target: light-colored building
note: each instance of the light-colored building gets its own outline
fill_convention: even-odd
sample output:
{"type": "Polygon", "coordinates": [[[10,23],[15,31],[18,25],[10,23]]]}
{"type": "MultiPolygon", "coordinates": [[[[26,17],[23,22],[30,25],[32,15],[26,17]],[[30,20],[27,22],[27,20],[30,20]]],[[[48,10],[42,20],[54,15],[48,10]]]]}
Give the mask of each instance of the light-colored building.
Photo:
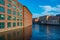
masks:
{"type": "Polygon", "coordinates": [[[44,24],[57,24],[55,25],[60,24],[60,17],[56,16],[44,16],[40,17],[40,22],[44,24]]]}

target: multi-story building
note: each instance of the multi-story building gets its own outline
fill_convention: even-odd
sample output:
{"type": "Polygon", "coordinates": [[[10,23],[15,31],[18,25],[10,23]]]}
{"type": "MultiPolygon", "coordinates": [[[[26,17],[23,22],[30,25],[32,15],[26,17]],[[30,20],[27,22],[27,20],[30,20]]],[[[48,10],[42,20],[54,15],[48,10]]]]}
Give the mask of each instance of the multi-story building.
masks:
{"type": "Polygon", "coordinates": [[[44,24],[55,24],[53,25],[57,24],[55,25],[60,25],[60,17],[58,16],[43,16],[41,17],[40,18],[40,22],[44,24]]]}
{"type": "Polygon", "coordinates": [[[60,14],[55,15],[58,16],[60,17],[60,14]]]}
{"type": "Polygon", "coordinates": [[[23,6],[24,18],[24,39],[27,40],[29,40],[29,37],[31,35],[32,31],[32,14],[31,13],[26,6],[23,6]],[[29,35],[29,34],[30,34],[30,35],[29,35]],[[27,39],[27,38],[28,38],[28,39],[27,39]]]}
{"type": "Polygon", "coordinates": [[[26,6],[23,6],[24,18],[24,27],[26,27],[32,25],[32,21],[31,23],[32,19],[32,14],[31,13],[26,6]]]}
{"type": "MultiPolygon", "coordinates": [[[[6,35],[5,40],[9,40],[7,38],[7,34],[11,31],[11,30],[19,29],[21,29],[19,30],[18,31],[18,33],[17,31],[15,31],[16,33],[12,32],[13,34],[8,36],[11,36],[15,34],[18,34],[19,33],[19,31],[20,31],[22,32],[20,32],[21,34],[22,35],[24,36],[25,34],[24,33],[26,32],[31,33],[31,28],[30,26],[32,25],[32,15],[30,11],[24,6],[17,1],[19,0],[0,0],[0,34],[2,32],[3,35],[5,31],[6,33],[7,30],[7,33],[5,35],[5,37],[6,35]],[[25,30],[29,30],[30,30],[30,32],[28,31],[25,30]],[[25,28],[26,28],[27,29],[25,29],[25,28]],[[9,32],[8,32],[8,31],[9,31],[9,32]]],[[[1,36],[0,38],[2,38],[1,36]]],[[[12,40],[14,40],[13,38],[12,40]]],[[[23,40],[23,39],[22,38],[22,40],[23,40]]]]}
{"type": "Polygon", "coordinates": [[[5,30],[10,30],[10,29],[23,27],[23,5],[21,5],[21,4],[16,1],[18,0],[0,0],[0,26],[1,32],[3,28],[5,32],[5,30]]]}

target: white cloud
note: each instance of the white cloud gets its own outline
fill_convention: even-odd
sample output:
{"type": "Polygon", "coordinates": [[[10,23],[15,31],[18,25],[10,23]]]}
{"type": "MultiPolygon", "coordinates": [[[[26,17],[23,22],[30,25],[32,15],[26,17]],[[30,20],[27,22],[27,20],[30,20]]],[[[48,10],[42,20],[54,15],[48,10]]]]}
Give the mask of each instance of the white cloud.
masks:
{"type": "Polygon", "coordinates": [[[43,8],[47,11],[48,11],[52,10],[52,7],[50,6],[38,6],[42,8],[43,8]]]}
{"type": "Polygon", "coordinates": [[[45,11],[41,13],[44,15],[55,15],[60,13],[60,5],[56,5],[56,7],[48,6],[38,6],[44,9],[45,11]],[[54,12],[48,12],[50,11],[56,11],[54,12]],[[56,12],[58,13],[55,13],[56,12]]]}
{"type": "Polygon", "coordinates": [[[39,7],[44,9],[45,11],[41,13],[33,13],[33,18],[39,17],[40,16],[49,15],[53,15],[60,14],[60,5],[56,5],[56,7],[48,6],[39,6],[39,7]],[[50,11],[50,12],[49,13],[49,11],[50,11]]]}
{"type": "Polygon", "coordinates": [[[38,13],[37,13],[33,13],[33,18],[37,18],[38,17],[42,15],[38,13]]]}

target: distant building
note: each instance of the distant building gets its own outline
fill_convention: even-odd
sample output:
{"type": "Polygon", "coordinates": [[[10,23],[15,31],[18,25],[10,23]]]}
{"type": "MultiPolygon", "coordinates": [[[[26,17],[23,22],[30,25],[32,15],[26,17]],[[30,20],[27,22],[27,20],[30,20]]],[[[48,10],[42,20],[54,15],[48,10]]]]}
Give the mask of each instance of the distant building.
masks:
{"type": "Polygon", "coordinates": [[[60,16],[60,14],[55,15],[58,16],[60,16]]]}
{"type": "Polygon", "coordinates": [[[40,18],[40,22],[44,24],[60,24],[60,17],[54,16],[43,16],[41,17],[40,18]]]}
{"type": "Polygon", "coordinates": [[[39,18],[33,18],[33,21],[32,19],[33,24],[36,23],[40,22],[39,21],[39,18]]]}

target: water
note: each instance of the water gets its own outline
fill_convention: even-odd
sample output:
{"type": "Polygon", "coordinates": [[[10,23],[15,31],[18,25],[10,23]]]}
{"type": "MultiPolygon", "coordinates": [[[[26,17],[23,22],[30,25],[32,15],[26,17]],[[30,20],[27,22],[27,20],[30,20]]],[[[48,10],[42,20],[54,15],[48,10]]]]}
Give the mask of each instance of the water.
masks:
{"type": "Polygon", "coordinates": [[[33,24],[32,31],[32,35],[31,40],[60,40],[60,26],[53,26],[45,25],[33,24]]]}
{"type": "Polygon", "coordinates": [[[20,28],[12,30],[12,29],[9,31],[0,32],[0,40],[30,40],[30,39],[32,32],[32,26],[27,26],[29,27],[24,27],[24,29],[22,28],[20,28]]]}
{"type": "Polygon", "coordinates": [[[26,28],[24,28],[24,32],[23,33],[22,29],[18,29],[11,31],[13,30],[6,32],[0,33],[0,40],[23,40],[23,39],[27,40],[31,39],[29,40],[60,40],[60,26],[55,26],[45,25],[33,24],[31,28],[30,26],[26,28]],[[32,31],[31,33],[31,29],[32,27],[32,31]],[[31,35],[32,32],[32,37],[31,35]],[[30,37],[31,37],[31,38],[30,39],[30,37]]]}

